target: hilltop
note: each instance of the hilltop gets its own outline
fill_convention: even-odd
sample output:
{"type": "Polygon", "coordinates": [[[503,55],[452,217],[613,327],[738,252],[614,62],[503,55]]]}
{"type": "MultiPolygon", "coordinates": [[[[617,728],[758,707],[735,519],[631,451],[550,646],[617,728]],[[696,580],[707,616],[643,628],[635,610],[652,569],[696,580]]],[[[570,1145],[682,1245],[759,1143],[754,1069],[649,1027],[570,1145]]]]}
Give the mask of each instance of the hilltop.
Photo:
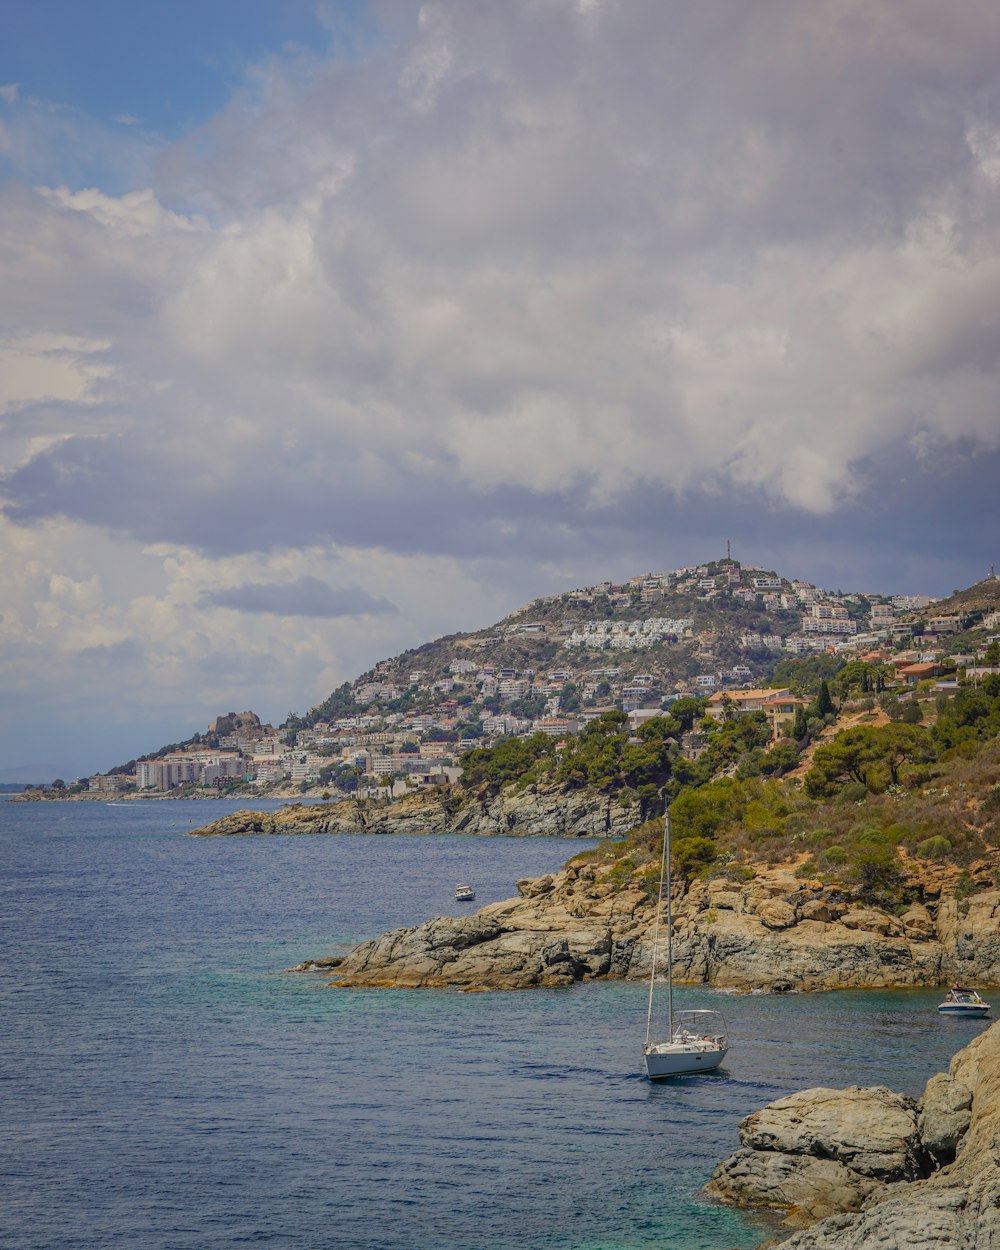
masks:
{"type": "Polygon", "coordinates": [[[967,620],[974,620],[1000,610],[1000,577],[990,576],[963,590],[955,590],[951,596],[934,602],[933,608],[935,616],[941,615],[960,614],[967,620]]]}
{"type": "Polygon", "coordinates": [[[891,603],[883,596],[829,594],[809,584],[727,559],[667,572],[640,574],[620,583],[605,582],[535,599],[483,630],[447,635],[382,661],[289,724],[297,730],[376,707],[392,712],[435,707],[448,694],[468,691],[472,674],[487,676],[480,704],[514,716],[577,711],[582,705],[648,705],[664,695],[691,687],[709,690],[728,680],[738,684],[766,675],[781,656],[811,651],[819,639],[865,632],[872,606],[891,603]],[[803,619],[816,599],[835,601],[844,626],[803,633],[803,619]]]}

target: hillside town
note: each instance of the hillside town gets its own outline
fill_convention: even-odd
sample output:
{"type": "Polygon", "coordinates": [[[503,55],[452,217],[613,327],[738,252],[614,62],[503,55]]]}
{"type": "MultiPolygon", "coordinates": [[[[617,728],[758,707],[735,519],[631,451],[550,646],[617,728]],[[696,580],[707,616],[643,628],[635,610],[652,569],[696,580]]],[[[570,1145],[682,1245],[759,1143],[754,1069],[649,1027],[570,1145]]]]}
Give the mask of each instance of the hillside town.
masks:
{"type": "MultiPolygon", "coordinates": [[[[609,582],[536,599],[490,630],[445,638],[379,664],[302,717],[292,717],[277,730],[250,712],[223,715],[190,741],[77,783],[99,794],[258,791],[319,789],[392,794],[457,780],[464,752],[501,738],[543,734],[564,742],[607,711],[623,711],[634,729],[683,698],[702,698],[709,719],[763,711],[776,743],[805,704],[786,683],[770,679],[784,660],[823,654],[882,667],[888,688],[902,691],[924,682],[946,690],[1000,669],[986,660],[1000,630],[1000,611],[937,610],[929,597],[836,592],[726,560],[609,582]],[[977,627],[969,649],[962,644],[971,625],[977,627]]],[[[690,759],[704,749],[705,735],[696,724],[680,746],[690,759]]]]}

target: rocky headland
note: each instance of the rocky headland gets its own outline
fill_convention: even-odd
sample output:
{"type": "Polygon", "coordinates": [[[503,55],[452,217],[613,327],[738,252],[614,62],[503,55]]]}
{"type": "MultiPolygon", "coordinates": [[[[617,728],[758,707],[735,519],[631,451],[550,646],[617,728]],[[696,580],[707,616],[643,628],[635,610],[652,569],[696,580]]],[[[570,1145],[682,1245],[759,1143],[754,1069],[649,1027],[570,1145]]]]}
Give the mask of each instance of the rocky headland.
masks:
{"type": "MultiPolygon", "coordinates": [[[[1000,983],[1000,890],[984,888],[966,898],[956,898],[946,871],[925,880],[922,902],[913,902],[898,914],[862,903],[847,889],[797,877],[793,865],[759,869],[752,880],[739,882],[721,878],[677,884],[674,899],[674,980],[740,990],[781,991],[930,985],[969,979],[983,985],[1000,983]]],[[[620,866],[581,857],[557,873],[517,882],[518,896],[461,917],[437,917],[415,927],[395,930],[360,945],[344,957],[332,956],[301,964],[301,971],[335,969],[335,986],[452,987],[467,990],[509,989],[561,985],[603,977],[638,979],[649,975],[656,904],[646,889],[620,884],[620,866]]],[[[995,866],[983,865],[984,881],[995,866]]]]}
{"type": "Polygon", "coordinates": [[[275,812],[239,811],[193,831],[193,836],[291,835],[357,833],[448,834],[622,838],[642,819],[638,803],[623,804],[612,796],[586,791],[566,792],[558,788],[533,785],[522,789],[508,788],[493,796],[447,791],[419,791],[395,801],[385,803],[345,801],[312,805],[291,804],[275,812]]]}
{"type": "Polygon", "coordinates": [[[971,1250],[995,1250],[1000,1240],[1000,1026],[994,1024],[954,1057],[947,1072],[931,1077],[919,1102],[885,1088],[811,1089],[777,1100],[739,1123],[741,1148],[717,1167],[706,1193],[722,1202],[747,1209],[783,1212],[786,1227],[801,1229],[782,1243],[783,1250],[929,1250],[947,1246],[971,1250]]]}

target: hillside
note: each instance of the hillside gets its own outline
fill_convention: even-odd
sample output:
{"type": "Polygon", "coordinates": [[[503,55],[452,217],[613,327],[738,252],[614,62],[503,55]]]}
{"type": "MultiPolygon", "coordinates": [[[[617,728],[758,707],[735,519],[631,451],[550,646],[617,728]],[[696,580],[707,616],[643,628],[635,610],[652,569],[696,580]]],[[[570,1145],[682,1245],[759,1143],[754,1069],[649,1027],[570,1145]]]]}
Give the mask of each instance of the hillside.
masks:
{"type": "MultiPolygon", "coordinates": [[[[804,782],[727,776],[680,790],[673,802],[674,966],[676,979],[742,989],[831,989],[844,986],[931,985],[956,979],[1000,984],[1000,937],[995,919],[1000,902],[1000,678],[990,678],[986,686],[940,709],[935,724],[854,726],[820,745],[804,782]]],[[[309,961],[301,970],[334,970],[336,987],[393,986],[511,989],[605,977],[648,976],[660,870],[661,817],[634,827],[625,838],[573,856],[561,873],[518,883],[519,897],[489,906],[470,917],[442,917],[368,941],[349,953],[309,961]]],[[[513,780],[500,793],[517,793],[513,780]]]]}
{"type": "Polygon", "coordinates": [[[463,754],[484,743],[541,732],[557,740],[573,736],[604,710],[658,712],[680,699],[765,685],[789,688],[793,696],[808,700],[846,665],[866,656],[885,668],[871,678],[875,694],[894,676],[888,659],[910,645],[922,647],[913,660],[947,660],[947,654],[981,650],[997,619],[984,608],[1000,597],[1000,580],[969,588],[969,612],[956,600],[950,613],[925,598],[827,590],[770,570],[744,566],[728,558],[691,567],[637,575],[621,583],[606,582],[536,599],[487,629],[448,635],[384,660],[301,715],[292,715],[275,731],[250,712],[219,717],[205,731],[114,768],[94,787],[104,791],[197,790],[208,774],[230,794],[247,788],[340,793],[371,786],[451,782],[463,754]]]}
{"type": "Polygon", "coordinates": [[[1000,578],[991,576],[963,590],[957,590],[949,597],[936,601],[933,606],[934,616],[947,615],[955,613],[967,617],[986,614],[1000,610],[1000,578]]]}
{"type": "Polygon", "coordinates": [[[382,661],[301,716],[291,717],[283,728],[292,732],[366,713],[410,714],[448,705],[459,738],[473,736],[483,710],[520,719],[572,714],[587,706],[655,707],[671,694],[710,691],[725,685],[750,685],[768,676],[782,659],[820,652],[845,639],[877,645],[881,638],[909,636],[910,624],[895,620],[908,606],[904,598],[896,608],[888,595],[832,592],[794,578],[727,559],[686,568],[634,576],[621,583],[606,582],[536,599],[485,630],[447,635],[382,661]]]}

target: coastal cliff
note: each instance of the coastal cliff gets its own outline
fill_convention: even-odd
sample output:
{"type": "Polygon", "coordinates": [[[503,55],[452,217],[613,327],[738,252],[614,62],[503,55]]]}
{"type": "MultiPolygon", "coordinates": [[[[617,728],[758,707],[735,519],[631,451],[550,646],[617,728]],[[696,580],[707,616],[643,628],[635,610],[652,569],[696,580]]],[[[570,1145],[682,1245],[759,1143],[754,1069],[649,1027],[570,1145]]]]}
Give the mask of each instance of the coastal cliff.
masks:
{"type": "MultiPolygon", "coordinates": [[[[924,902],[912,903],[900,915],[862,903],[847,890],[796,877],[792,866],[760,870],[752,880],[741,883],[722,878],[678,886],[674,893],[674,980],[734,989],[778,991],[936,984],[957,979],[1000,984],[1000,892],[993,887],[958,900],[938,883],[926,886],[924,902]]],[[[358,946],[350,954],[305,963],[301,970],[334,968],[336,986],[452,987],[469,990],[526,988],[607,977],[637,979],[649,975],[656,905],[645,888],[621,888],[617,866],[577,859],[561,872],[518,882],[518,897],[489,905],[466,917],[437,917],[415,927],[395,930],[358,946]]]]}
{"type": "Polygon", "coordinates": [[[706,1193],[722,1202],[749,1209],[784,1211],[786,1226],[802,1228],[781,1244],[784,1250],[867,1250],[874,1245],[896,1250],[922,1250],[948,1245],[969,1250],[993,1250],[1000,1243],[1000,1026],[994,1024],[954,1057],[947,1072],[931,1077],[919,1102],[884,1088],[810,1089],[776,1101],[740,1122],[741,1148],[717,1167],[706,1193]]]}
{"type": "Polygon", "coordinates": [[[364,833],[441,834],[623,838],[642,818],[638,803],[623,804],[609,795],[585,791],[567,793],[555,787],[530,786],[520,790],[507,788],[494,797],[459,796],[449,792],[416,793],[393,802],[368,804],[349,801],[311,805],[293,804],[274,812],[239,811],[193,831],[193,836],[241,836],[248,835],[364,833]]]}

